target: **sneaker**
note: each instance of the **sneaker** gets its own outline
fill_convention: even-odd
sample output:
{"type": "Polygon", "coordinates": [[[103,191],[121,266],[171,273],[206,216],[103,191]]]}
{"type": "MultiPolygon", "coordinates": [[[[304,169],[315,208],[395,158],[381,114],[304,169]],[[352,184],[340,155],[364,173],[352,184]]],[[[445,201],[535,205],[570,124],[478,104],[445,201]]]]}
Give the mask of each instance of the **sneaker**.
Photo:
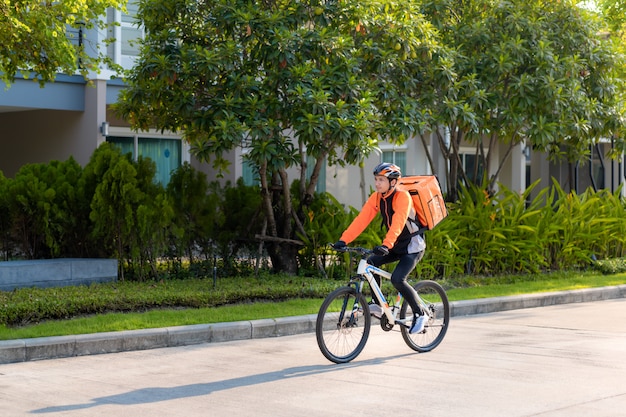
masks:
{"type": "Polygon", "coordinates": [[[380,319],[382,317],[383,311],[382,313],[382,308],[377,304],[375,302],[371,302],[367,305],[369,306],[370,314],[376,318],[380,319]]]}
{"type": "Polygon", "coordinates": [[[409,331],[410,334],[420,333],[424,332],[425,326],[428,321],[429,317],[426,314],[418,316],[414,318],[413,323],[409,331]]]}

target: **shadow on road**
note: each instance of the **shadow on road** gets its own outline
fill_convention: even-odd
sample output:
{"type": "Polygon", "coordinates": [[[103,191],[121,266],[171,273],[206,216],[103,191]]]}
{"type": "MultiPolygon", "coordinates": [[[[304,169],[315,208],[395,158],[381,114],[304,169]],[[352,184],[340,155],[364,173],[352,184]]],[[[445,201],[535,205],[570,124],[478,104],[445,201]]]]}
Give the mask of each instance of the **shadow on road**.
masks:
{"type": "Polygon", "coordinates": [[[34,410],[30,412],[36,414],[49,413],[85,409],[106,405],[134,405],[159,402],[206,395],[219,391],[274,382],[287,379],[311,376],[352,368],[381,364],[394,359],[412,355],[413,353],[367,360],[338,365],[334,364],[293,367],[278,371],[246,376],[220,381],[193,384],[174,387],[155,387],[138,389],[124,393],[95,398],[86,403],[54,406],[34,410]]]}

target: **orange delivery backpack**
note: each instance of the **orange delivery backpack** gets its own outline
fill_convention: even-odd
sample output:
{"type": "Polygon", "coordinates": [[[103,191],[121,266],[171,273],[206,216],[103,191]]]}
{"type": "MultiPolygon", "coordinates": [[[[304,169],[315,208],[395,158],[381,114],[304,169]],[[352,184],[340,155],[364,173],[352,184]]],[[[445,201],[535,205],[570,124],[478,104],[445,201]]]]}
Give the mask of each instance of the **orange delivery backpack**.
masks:
{"type": "Polygon", "coordinates": [[[399,177],[396,187],[397,190],[404,190],[409,192],[412,198],[415,211],[418,220],[423,229],[431,230],[448,215],[447,209],[443,198],[439,181],[435,175],[420,175],[416,176],[399,177]]]}

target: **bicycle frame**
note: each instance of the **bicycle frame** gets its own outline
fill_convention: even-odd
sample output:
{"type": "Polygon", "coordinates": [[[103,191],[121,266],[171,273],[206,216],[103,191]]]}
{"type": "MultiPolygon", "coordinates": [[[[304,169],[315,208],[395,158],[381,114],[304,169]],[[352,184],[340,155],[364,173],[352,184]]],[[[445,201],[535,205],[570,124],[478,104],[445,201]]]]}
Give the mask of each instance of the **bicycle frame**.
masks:
{"type": "MultiPolygon", "coordinates": [[[[365,277],[371,288],[380,302],[383,313],[387,318],[389,323],[396,324],[401,324],[407,327],[406,320],[398,320],[396,317],[403,300],[402,293],[398,292],[394,306],[390,307],[388,302],[376,280],[374,274],[386,279],[391,280],[391,273],[368,263],[366,259],[361,259],[358,266],[357,271],[358,275],[365,277]]],[[[357,291],[362,292],[364,282],[362,279],[357,291]]]]}

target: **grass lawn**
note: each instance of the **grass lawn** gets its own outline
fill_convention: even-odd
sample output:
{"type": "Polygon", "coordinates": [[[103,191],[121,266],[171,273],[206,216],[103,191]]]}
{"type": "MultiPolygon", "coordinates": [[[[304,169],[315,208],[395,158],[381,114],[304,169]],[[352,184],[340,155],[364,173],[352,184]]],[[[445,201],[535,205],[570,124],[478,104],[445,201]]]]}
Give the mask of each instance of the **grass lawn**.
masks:
{"type": "MultiPolygon", "coordinates": [[[[285,301],[275,302],[254,302],[207,308],[173,308],[153,309],[145,312],[131,313],[110,313],[85,316],[63,320],[46,321],[36,324],[18,327],[0,326],[0,340],[106,332],[209,323],[226,322],[316,314],[322,301],[322,298],[293,298],[285,301]]],[[[464,300],[534,293],[582,289],[626,284],[626,273],[611,275],[603,275],[596,272],[563,272],[553,274],[517,277],[516,276],[474,279],[465,279],[459,282],[441,282],[446,288],[450,301],[464,300]]]]}

